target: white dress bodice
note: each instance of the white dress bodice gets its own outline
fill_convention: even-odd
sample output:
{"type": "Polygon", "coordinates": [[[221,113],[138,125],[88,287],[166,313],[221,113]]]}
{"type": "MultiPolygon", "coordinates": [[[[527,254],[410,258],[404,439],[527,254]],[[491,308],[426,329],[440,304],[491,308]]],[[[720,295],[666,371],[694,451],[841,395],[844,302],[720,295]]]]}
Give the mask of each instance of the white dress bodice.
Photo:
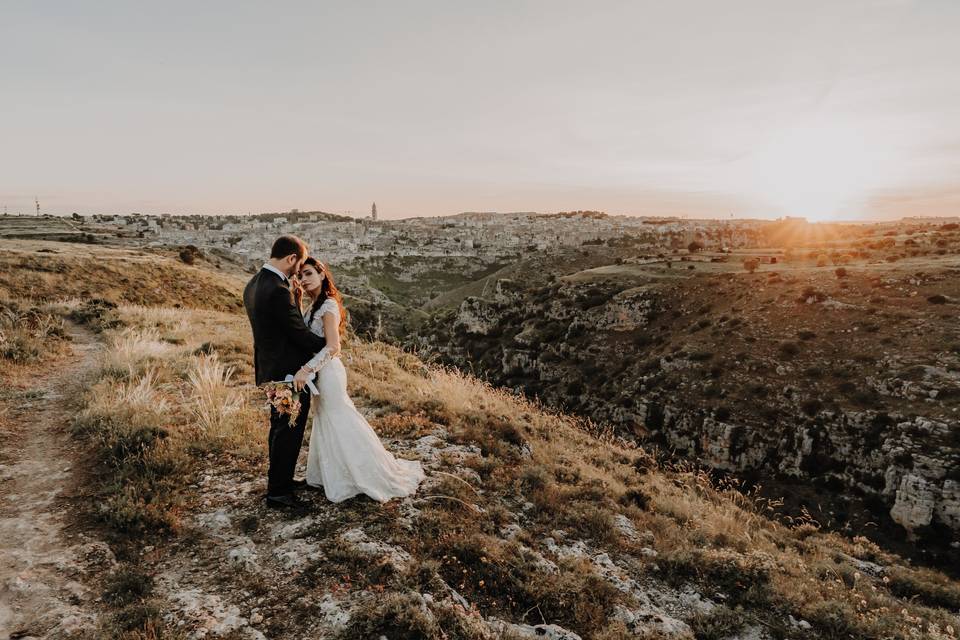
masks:
{"type": "Polygon", "coordinates": [[[308,308],[304,314],[304,321],[309,324],[309,327],[312,332],[321,337],[325,337],[323,322],[323,315],[329,313],[333,315],[338,324],[340,320],[340,314],[339,307],[335,300],[328,298],[321,305],[314,315],[312,308],[308,308]],[[311,314],[313,317],[311,322],[311,314]]]}

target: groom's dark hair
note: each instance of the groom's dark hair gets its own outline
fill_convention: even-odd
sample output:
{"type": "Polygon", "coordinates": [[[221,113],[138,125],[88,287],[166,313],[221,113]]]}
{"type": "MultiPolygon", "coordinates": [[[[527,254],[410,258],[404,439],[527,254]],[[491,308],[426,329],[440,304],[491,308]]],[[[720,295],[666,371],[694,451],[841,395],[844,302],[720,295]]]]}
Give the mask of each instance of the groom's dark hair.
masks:
{"type": "Polygon", "coordinates": [[[299,259],[305,258],[308,254],[308,248],[305,242],[295,235],[286,234],[277,238],[273,244],[269,258],[283,259],[290,255],[296,254],[299,259]]]}

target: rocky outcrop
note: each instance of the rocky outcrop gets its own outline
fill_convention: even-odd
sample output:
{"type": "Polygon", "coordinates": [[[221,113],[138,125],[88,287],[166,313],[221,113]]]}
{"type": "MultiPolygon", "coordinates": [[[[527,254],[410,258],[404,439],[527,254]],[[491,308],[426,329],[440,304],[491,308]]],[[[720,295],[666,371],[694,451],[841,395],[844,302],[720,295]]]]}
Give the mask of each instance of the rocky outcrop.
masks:
{"type": "MultiPolygon", "coordinates": [[[[890,518],[913,534],[930,526],[960,532],[960,427],[956,415],[960,385],[960,357],[934,341],[924,353],[916,344],[898,345],[863,304],[833,299],[811,286],[818,296],[791,296],[780,311],[771,307],[763,280],[739,291],[726,279],[691,285],[558,282],[548,287],[525,291],[517,282],[502,281],[487,298],[467,298],[456,312],[428,323],[410,343],[431,356],[487,377],[491,382],[534,395],[549,404],[613,426],[621,434],[656,444],[719,470],[816,481],[884,504],[890,518]],[[788,334],[790,323],[801,327],[788,334]]],[[[923,321],[927,331],[942,318],[934,315],[923,321]]]]}

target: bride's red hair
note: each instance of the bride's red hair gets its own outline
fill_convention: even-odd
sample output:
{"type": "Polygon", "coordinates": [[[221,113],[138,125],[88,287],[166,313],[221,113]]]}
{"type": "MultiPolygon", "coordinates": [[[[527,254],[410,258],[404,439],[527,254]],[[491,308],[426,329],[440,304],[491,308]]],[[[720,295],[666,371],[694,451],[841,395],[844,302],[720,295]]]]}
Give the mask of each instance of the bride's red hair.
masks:
{"type": "Polygon", "coordinates": [[[324,275],[320,293],[316,297],[311,306],[311,311],[308,325],[312,321],[317,311],[326,299],[333,299],[336,303],[338,307],[340,317],[338,329],[341,336],[345,332],[347,320],[347,313],[342,301],[342,296],[336,286],[331,272],[328,266],[311,256],[304,261],[303,266],[311,266],[324,275]]]}

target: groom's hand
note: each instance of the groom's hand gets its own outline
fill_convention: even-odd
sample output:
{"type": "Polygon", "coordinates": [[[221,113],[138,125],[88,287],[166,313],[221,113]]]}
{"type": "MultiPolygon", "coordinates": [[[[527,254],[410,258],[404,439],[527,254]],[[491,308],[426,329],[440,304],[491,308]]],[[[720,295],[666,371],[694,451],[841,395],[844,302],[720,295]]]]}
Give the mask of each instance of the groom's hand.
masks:
{"type": "Polygon", "coordinates": [[[302,369],[298,370],[294,377],[293,384],[295,391],[299,392],[305,387],[310,375],[305,369],[301,368],[302,369]]]}

